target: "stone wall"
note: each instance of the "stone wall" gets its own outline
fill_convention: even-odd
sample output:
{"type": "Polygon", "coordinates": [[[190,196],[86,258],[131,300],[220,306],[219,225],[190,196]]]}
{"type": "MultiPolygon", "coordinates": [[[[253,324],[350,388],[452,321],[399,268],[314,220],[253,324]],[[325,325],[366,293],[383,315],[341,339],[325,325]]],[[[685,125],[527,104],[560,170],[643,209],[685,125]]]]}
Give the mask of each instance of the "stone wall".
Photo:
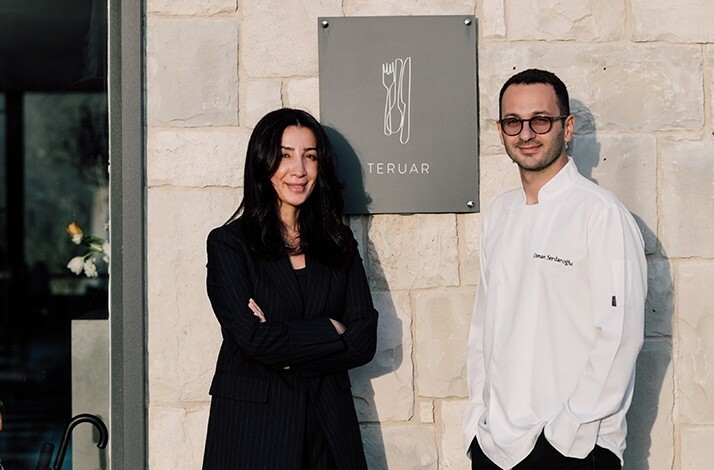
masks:
{"type": "MultiPolygon", "coordinates": [[[[147,0],[147,43],[149,371],[149,459],[151,468],[200,468],[209,403],[207,392],[221,336],[205,295],[205,239],[209,230],[225,221],[240,201],[244,153],[251,128],[265,112],[281,106],[301,107],[318,114],[317,16],[476,14],[479,30],[480,153],[482,210],[504,189],[519,185],[517,171],[504,154],[495,128],[498,89],[509,75],[531,66],[552,69],[568,84],[577,121],[573,154],[583,174],[617,193],[635,215],[645,236],[649,265],[646,341],[639,360],[635,399],[631,410],[626,469],[708,468],[714,457],[714,377],[709,368],[714,352],[714,234],[714,145],[712,120],[714,45],[714,5],[708,0],[454,0],[428,1],[416,0],[147,0]]],[[[353,372],[354,394],[371,469],[468,469],[462,446],[460,417],[467,393],[464,377],[467,327],[477,281],[479,214],[355,216],[350,222],[360,241],[376,303],[381,313],[378,353],[371,364],[353,372]]]]}

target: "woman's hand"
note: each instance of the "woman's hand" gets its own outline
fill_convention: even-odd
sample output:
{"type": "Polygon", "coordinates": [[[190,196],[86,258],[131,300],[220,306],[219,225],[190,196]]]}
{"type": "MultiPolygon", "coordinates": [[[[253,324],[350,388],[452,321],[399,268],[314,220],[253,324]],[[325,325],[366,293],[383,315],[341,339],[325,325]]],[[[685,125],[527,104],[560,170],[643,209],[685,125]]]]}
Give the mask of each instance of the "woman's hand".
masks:
{"type": "Polygon", "coordinates": [[[256,317],[258,317],[261,323],[262,323],[266,322],[266,318],[262,310],[255,301],[251,298],[250,297],[248,304],[248,306],[256,317]]]}
{"type": "Polygon", "coordinates": [[[331,318],[330,319],[330,320],[338,333],[338,334],[342,335],[345,331],[346,329],[344,325],[338,321],[331,318]]]}
{"type": "MultiPolygon", "coordinates": [[[[249,307],[255,316],[259,319],[260,323],[262,323],[266,322],[266,318],[262,310],[254,300],[254,299],[250,298],[248,304],[249,307]]],[[[289,365],[282,368],[286,370],[290,369],[289,365]]]]}
{"type": "MultiPolygon", "coordinates": [[[[261,323],[266,322],[266,317],[262,310],[254,300],[250,297],[248,304],[249,307],[255,316],[258,317],[261,323]]],[[[338,321],[331,318],[330,319],[338,334],[342,335],[346,329],[344,325],[338,321]]]]}

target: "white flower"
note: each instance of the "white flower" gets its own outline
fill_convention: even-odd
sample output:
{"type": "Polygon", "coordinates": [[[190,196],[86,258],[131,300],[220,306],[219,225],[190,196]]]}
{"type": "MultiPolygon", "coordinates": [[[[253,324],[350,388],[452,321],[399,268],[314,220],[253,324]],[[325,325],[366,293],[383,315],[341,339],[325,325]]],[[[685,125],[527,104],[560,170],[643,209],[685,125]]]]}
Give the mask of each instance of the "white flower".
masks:
{"type": "Polygon", "coordinates": [[[78,275],[81,273],[84,268],[85,262],[84,263],[84,259],[81,255],[76,257],[72,258],[68,264],[67,267],[69,269],[74,273],[78,275]]]}
{"type": "Polygon", "coordinates": [[[103,261],[108,264],[110,260],[110,256],[111,250],[110,242],[106,241],[105,241],[102,246],[103,257],[103,261]]]}
{"type": "Polygon", "coordinates": [[[84,261],[84,266],[83,266],[85,274],[88,277],[96,277],[99,275],[98,274],[94,259],[93,257],[90,257],[84,261]]]}
{"type": "Polygon", "coordinates": [[[108,264],[110,259],[110,245],[108,241],[101,237],[85,234],[82,229],[75,221],[69,224],[66,229],[73,243],[84,246],[89,250],[84,256],[73,258],[67,266],[71,271],[78,275],[83,272],[88,277],[98,277],[98,272],[96,263],[100,256],[103,261],[108,264]]]}

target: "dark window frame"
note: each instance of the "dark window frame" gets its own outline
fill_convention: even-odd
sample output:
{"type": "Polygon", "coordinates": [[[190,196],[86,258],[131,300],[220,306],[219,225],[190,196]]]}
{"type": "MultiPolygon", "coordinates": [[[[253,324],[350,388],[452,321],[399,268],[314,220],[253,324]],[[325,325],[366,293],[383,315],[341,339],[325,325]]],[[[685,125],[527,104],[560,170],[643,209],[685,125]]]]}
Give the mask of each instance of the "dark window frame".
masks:
{"type": "Polygon", "coordinates": [[[147,438],[146,293],[146,235],[145,212],[146,205],[144,76],[145,10],[144,0],[109,0],[109,112],[110,146],[110,233],[112,245],[112,261],[110,267],[110,309],[111,405],[110,420],[111,468],[147,468],[147,438]]]}

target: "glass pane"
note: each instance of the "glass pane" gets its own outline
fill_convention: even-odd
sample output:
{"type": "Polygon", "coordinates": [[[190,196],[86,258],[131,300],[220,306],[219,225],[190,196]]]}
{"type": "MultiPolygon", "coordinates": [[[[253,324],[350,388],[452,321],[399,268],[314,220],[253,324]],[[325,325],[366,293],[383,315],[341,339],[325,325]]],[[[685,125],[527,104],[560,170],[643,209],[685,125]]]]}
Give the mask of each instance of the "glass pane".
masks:
{"type": "MultiPolygon", "coordinates": [[[[107,239],[108,211],[106,57],[106,3],[92,0],[16,1],[0,2],[0,69],[8,72],[0,75],[0,399],[5,407],[0,429],[0,459],[5,468],[35,468],[44,442],[54,445],[53,466],[64,434],[76,415],[86,412],[106,421],[109,414],[108,269],[102,252],[92,252],[86,271],[75,274],[66,267],[73,257],[82,257],[91,251],[90,247],[73,243],[65,228],[75,220],[86,234],[107,239]]],[[[100,433],[89,423],[75,426],[61,468],[108,468],[106,452],[97,448],[100,433]]],[[[100,250],[103,246],[99,239],[94,246],[100,250]]]]}

